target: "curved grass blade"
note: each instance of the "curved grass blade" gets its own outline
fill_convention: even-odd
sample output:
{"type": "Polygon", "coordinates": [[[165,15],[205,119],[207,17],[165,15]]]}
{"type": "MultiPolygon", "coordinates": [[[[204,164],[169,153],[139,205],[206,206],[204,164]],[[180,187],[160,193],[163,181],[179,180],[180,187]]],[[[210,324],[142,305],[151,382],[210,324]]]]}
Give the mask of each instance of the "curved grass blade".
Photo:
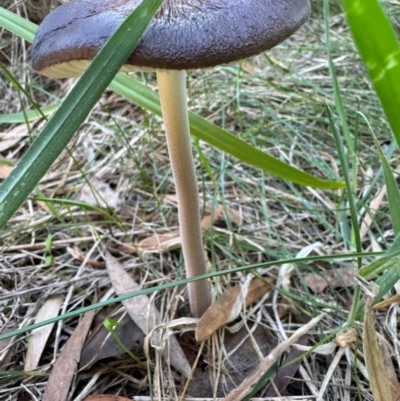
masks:
{"type": "MultiPolygon", "coordinates": [[[[255,167],[260,168],[269,173],[281,178],[291,181],[300,185],[326,189],[337,189],[345,187],[345,183],[340,181],[332,181],[319,179],[294,167],[290,166],[271,156],[238,138],[232,134],[194,113],[189,112],[189,118],[191,134],[199,139],[208,143],[218,149],[224,151],[233,156],[255,167]]],[[[161,109],[158,94],[129,76],[125,74],[119,73],[111,84],[110,88],[127,99],[156,114],[161,116],[161,109]]]]}
{"type": "Polygon", "coordinates": [[[120,68],[134,49],[163,0],[144,0],[127,18],[116,32],[109,40],[72,90],[56,113],[22,158],[18,164],[0,187],[0,227],[4,226],[8,220],[25,200],[65,147],[91,110],[120,68]]]}
{"type": "Polygon", "coordinates": [[[40,110],[30,110],[23,113],[23,112],[1,115],[0,116],[0,123],[15,124],[23,123],[27,122],[33,122],[39,120],[43,118],[43,116],[47,117],[56,112],[60,105],[58,104],[52,104],[52,105],[41,107],[40,110]]]}

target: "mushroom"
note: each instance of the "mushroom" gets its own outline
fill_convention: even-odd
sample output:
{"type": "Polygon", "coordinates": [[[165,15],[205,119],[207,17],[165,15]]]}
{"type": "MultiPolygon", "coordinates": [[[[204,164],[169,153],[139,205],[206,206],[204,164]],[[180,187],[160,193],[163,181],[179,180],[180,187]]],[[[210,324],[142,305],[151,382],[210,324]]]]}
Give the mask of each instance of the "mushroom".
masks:
{"type": "MultiPolygon", "coordinates": [[[[187,276],[191,277],[207,273],[201,232],[198,189],[193,161],[188,120],[185,70],[204,68],[229,63],[255,55],[271,48],[284,40],[296,31],[308,18],[310,11],[309,0],[165,0],[135,50],[123,66],[122,71],[156,71],[170,159],[177,195],[180,233],[187,276]]],[[[73,0],[55,9],[47,16],[38,29],[32,48],[32,68],[45,76],[56,78],[74,77],[80,75],[108,39],[116,30],[122,22],[139,4],[140,0],[73,0]]],[[[210,304],[211,300],[208,280],[189,282],[188,289],[192,316],[200,317],[210,304]]]]}

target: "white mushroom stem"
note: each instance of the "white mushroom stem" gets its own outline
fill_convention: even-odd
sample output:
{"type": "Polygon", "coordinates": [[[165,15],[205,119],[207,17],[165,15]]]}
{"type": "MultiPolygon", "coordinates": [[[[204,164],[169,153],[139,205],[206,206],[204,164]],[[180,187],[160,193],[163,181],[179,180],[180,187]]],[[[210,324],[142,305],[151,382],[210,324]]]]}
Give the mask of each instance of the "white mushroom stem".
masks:
{"type": "MultiPolygon", "coordinates": [[[[206,267],[200,222],[199,194],[193,160],[190,136],[187,105],[186,78],[186,71],[160,70],[157,75],[162,111],[164,121],[169,154],[178,202],[179,226],[187,278],[206,273],[206,267]]],[[[191,312],[194,317],[201,317],[211,303],[209,280],[200,280],[188,284],[189,297],[191,312]]]]}

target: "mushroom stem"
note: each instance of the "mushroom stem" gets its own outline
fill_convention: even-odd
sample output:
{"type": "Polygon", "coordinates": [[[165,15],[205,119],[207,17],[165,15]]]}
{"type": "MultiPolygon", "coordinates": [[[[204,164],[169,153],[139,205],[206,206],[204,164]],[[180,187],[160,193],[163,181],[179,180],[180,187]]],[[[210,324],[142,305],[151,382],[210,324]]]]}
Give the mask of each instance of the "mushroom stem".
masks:
{"type": "MultiPolygon", "coordinates": [[[[198,188],[192,154],[187,107],[186,76],[185,71],[165,70],[158,70],[157,77],[160,97],[169,154],[176,190],[178,202],[178,212],[180,233],[187,277],[192,277],[206,273],[206,267],[200,222],[200,212],[198,194],[198,188]]],[[[200,317],[211,303],[211,299],[208,280],[200,280],[188,284],[189,299],[191,312],[194,317],[200,317]]]]}

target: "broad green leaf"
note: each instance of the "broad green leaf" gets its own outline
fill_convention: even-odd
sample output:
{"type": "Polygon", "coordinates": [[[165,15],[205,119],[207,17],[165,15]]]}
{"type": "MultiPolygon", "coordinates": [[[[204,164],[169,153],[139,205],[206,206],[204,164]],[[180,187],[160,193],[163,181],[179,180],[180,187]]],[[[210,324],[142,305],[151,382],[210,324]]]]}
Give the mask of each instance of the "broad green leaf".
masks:
{"type": "Polygon", "coordinates": [[[392,26],[380,4],[379,0],[343,0],[344,6],[348,20],[354,39],[374,86],[390,124],[398,144],[400,143],[400,46],[392,26]]]}
{"type": "Polygon", "coordinates": [[[70,140],[128,57],[133,51],[158,8],[164,0],[144,0],[127,18],[99,53],[41,133],[36,139],[9,176],[0,187],[0,227],[4,226],[12,215],[25,200],[59,155],[67,145],[70,140]]]}

